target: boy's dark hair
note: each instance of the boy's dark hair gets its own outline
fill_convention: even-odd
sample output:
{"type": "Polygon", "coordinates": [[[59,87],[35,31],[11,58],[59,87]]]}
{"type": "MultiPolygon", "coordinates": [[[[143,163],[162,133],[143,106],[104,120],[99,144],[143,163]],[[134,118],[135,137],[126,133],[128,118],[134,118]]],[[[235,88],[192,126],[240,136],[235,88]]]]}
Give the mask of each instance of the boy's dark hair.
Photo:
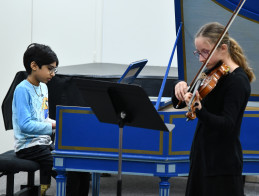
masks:
{"type": "Polygon", "coordinates": [[[24,54],[23,59],[24,66],[28,74],[31,74],[32,69],[31,68],[31,62],[33,62],[34,61],[38,66],[41,70],[42,65],[48,65],[54,62],[56,62],[57,67],[59,63],[57,56],[53,50],[48,46],[42,44],[32,43],[27,48],[24,54]]]}

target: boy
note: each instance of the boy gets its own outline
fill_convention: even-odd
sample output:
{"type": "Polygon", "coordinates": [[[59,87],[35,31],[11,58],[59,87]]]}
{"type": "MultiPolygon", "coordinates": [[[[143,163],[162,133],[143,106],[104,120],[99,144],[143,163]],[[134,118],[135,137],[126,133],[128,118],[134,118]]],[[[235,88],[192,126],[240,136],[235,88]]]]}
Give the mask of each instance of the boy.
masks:
{"type": "Polygon", "coordinates": [[[53,144],[51,140],[51,135],[54,134],[56,126],[56,122],[48,117],[48,89],[46,83],[52,79],[55,76],[59,62],[56,54],[52,51],[50,46],[34,43],[29,45],[24,54],[23,60],[24,66],[28,75],[27,79],[18,84],[14,92],[12,107],[12,117],[15,142],[15,150],[17,157],[32,160],[38,162],[40,165],[40,173],[41,195],[45,195],[46,191],[49,187],[51,182],[51,175],[55,175],[55,171],[52,171],[53,163],[53,158],[50,151],[53,150],[53,144]]]}

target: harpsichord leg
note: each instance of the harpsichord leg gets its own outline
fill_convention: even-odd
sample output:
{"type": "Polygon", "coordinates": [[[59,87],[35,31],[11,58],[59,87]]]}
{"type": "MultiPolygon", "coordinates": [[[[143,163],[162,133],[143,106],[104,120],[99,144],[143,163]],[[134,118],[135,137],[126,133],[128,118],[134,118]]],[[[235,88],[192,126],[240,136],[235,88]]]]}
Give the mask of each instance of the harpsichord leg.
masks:
{"type": "Polygon", "coordinates": [[[99,196],[100,182],[100,173],[92,173],[92,196],[99,196]]]}
{"type": "Polygon", "coordinates": [[[170,177],[160,177],[161,181],[159,184],[159,196],[169,196],[170,190],[170,183],[168,182],[169,178],[170,177]]]}
{"type": "Polygon", "coordinates": [[[62,170],[57,170],[56,183],[56,196],[65,196],[66,194],[66,172],[62,170]]]}

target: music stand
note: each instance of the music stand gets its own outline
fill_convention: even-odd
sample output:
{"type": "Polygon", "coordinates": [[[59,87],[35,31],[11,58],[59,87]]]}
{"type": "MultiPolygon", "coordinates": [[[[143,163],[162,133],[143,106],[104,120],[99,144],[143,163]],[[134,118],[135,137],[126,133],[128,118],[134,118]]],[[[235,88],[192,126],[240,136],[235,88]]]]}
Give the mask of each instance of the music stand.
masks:
{"type": "Polygon", "coordinates": [[[103,81],[89,80],[81,78],[73,78],[83,98],[86,102],[86,106],[90,106],[97,117],[101,122],[107,123],[118,124],[119,128],[119,146],[118,150],[119,152],[118,171],[117,192],[117,196],[121,196],[122,182],[121,176],[122,160],[122,146],[123,126],[130,126],[150,129],[164,131],[169,131],[167,127],[152,104],[144,90],[140,86],[125,84],[116,83],[103,81]]]}

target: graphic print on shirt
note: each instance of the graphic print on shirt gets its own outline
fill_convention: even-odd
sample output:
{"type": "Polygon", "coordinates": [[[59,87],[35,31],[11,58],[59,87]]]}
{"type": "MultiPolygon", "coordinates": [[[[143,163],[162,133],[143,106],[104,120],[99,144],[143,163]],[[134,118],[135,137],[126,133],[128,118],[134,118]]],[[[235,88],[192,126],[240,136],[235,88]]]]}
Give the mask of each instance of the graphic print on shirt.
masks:
{"type": "Polygon", "coordinates": [[[48,99],[49,98],[45,97],[44,96],[42,105],[42,109],[44,112],[44,118],[46,119],[48,116],[48,99]]]}

